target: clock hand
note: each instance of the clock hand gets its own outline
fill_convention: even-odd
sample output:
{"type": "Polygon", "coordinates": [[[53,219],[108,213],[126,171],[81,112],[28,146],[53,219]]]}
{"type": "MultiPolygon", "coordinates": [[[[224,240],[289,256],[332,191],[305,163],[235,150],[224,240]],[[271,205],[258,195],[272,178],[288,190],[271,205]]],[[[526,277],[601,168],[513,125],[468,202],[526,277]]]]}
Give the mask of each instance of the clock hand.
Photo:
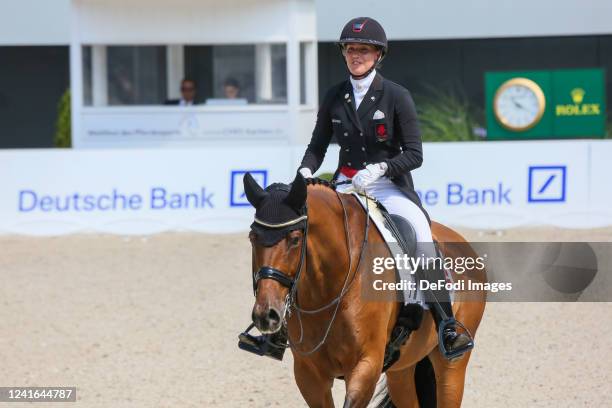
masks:
{"type": "Polygon", "coordinates": [[[519,103],[513,98],[512,99],[512,103],[513,101],[514,105],[520,109],[525,110],[524,106],[519,103]]]}

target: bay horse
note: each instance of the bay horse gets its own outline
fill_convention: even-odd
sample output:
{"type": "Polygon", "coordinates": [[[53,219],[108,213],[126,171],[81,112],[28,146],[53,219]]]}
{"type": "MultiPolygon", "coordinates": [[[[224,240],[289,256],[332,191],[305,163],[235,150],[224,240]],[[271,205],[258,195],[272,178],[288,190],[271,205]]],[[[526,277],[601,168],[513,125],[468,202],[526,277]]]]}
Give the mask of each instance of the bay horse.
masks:
{"type": "MultiPolygon", "coordinates": [[[[252,246],[252,266],[255,301],[252,313],[253,324],[264,334],[272,334],[286,328],[294,361],[295,382],[309,407],[334,407],[331,390],[334,379],[344,378],[347,387],[343,407],[357,408],[369,406],[383,367],[384,354],[401,306],[396,301],[367,301],[361,294],[374,257],[391,256],[377,228],[370,228],[366,213],[354,196],[337,192],[330,183],[315,179],[304,180],[299,173],[290,185],[275,183],[264,190],[247,172],[244,178],[245,194],[257,211],[249,236],[252,246]]],[[[437,401],[437,406],[447,408],[460,407],[462,399],[466,369],[472,351],[459,360],[447,361],[437,347],[438,337],[433,320],[428,312],[423,318],[420,328],[413,332],[402,347],[400,357],[386,372],[386,398],[377,406],[414,408],[419,406],[415,381],[415,369],[420,361],[429,358],[435,374],[428,383],[435,394],[428,399],[437,401]]],[[[432,222],[432,232],[441,252],[448,258],[478,256],[461,235],[444,225],[432,222]],[[464,243],[458,246],[451,243],[464,243]]],[[[455,317],[475,336],[485,308],[485,293],[468,299],[457,293],[453,307],[455,317]]],[[[486,282],[485,269],[472,269],[462,274],[452,273],[455,282],[470,278],[486,282]]]]}

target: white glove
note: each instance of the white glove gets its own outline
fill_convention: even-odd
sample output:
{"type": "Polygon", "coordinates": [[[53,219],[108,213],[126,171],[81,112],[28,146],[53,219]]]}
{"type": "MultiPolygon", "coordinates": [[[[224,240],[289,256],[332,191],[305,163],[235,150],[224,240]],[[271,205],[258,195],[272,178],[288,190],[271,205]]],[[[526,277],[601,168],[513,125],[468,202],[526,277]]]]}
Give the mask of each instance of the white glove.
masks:
{"type": "Polygon", "coordinates": [[[305,178],[313,178],[313,175],[310,169],[308,168],[301,168],[298,170],[301,175],[305,178]]]}
{"type": "Polygon", "coordinates": [[[352,179],[352,184],[356,191],[360,193],[364,193],[367,186],[377,180],[381,177],[386,173],[388,167],[386,163],[382,162],[378,163],[372,164],[367,165],[365,169],[358,171],[352,179]]]}

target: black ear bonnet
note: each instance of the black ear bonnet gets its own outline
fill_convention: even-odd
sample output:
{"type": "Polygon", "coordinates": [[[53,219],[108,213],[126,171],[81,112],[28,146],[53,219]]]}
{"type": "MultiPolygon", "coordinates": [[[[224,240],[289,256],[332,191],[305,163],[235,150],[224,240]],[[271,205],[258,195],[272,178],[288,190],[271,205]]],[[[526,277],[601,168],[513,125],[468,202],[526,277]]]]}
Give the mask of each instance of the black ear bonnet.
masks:
{"type": "Polygon", "coordinates": [[[273,246],[293,230],[305,229],[307,221],[306,210],[306,184],[301,176],[297,177],[292,184],[273,183],[264,190],[256,184],[252,184],[245,175],[245,191],[250,202],[256,208],[255,219],[250,228],[257,236],[257,242],[265,246],[273,246]]]}

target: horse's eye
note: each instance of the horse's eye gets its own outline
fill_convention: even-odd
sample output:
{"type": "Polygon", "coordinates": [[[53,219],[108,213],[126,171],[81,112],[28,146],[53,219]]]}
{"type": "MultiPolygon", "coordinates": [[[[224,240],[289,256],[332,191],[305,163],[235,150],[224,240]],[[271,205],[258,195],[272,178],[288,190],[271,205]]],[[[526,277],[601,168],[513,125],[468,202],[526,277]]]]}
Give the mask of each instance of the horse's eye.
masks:
{"type": "Polygon", "coordinates": [[[291,246],[295,246],[299,244],[300,238],[299,236],[295,236],[290,238],[290,244],[291,246]]]}

